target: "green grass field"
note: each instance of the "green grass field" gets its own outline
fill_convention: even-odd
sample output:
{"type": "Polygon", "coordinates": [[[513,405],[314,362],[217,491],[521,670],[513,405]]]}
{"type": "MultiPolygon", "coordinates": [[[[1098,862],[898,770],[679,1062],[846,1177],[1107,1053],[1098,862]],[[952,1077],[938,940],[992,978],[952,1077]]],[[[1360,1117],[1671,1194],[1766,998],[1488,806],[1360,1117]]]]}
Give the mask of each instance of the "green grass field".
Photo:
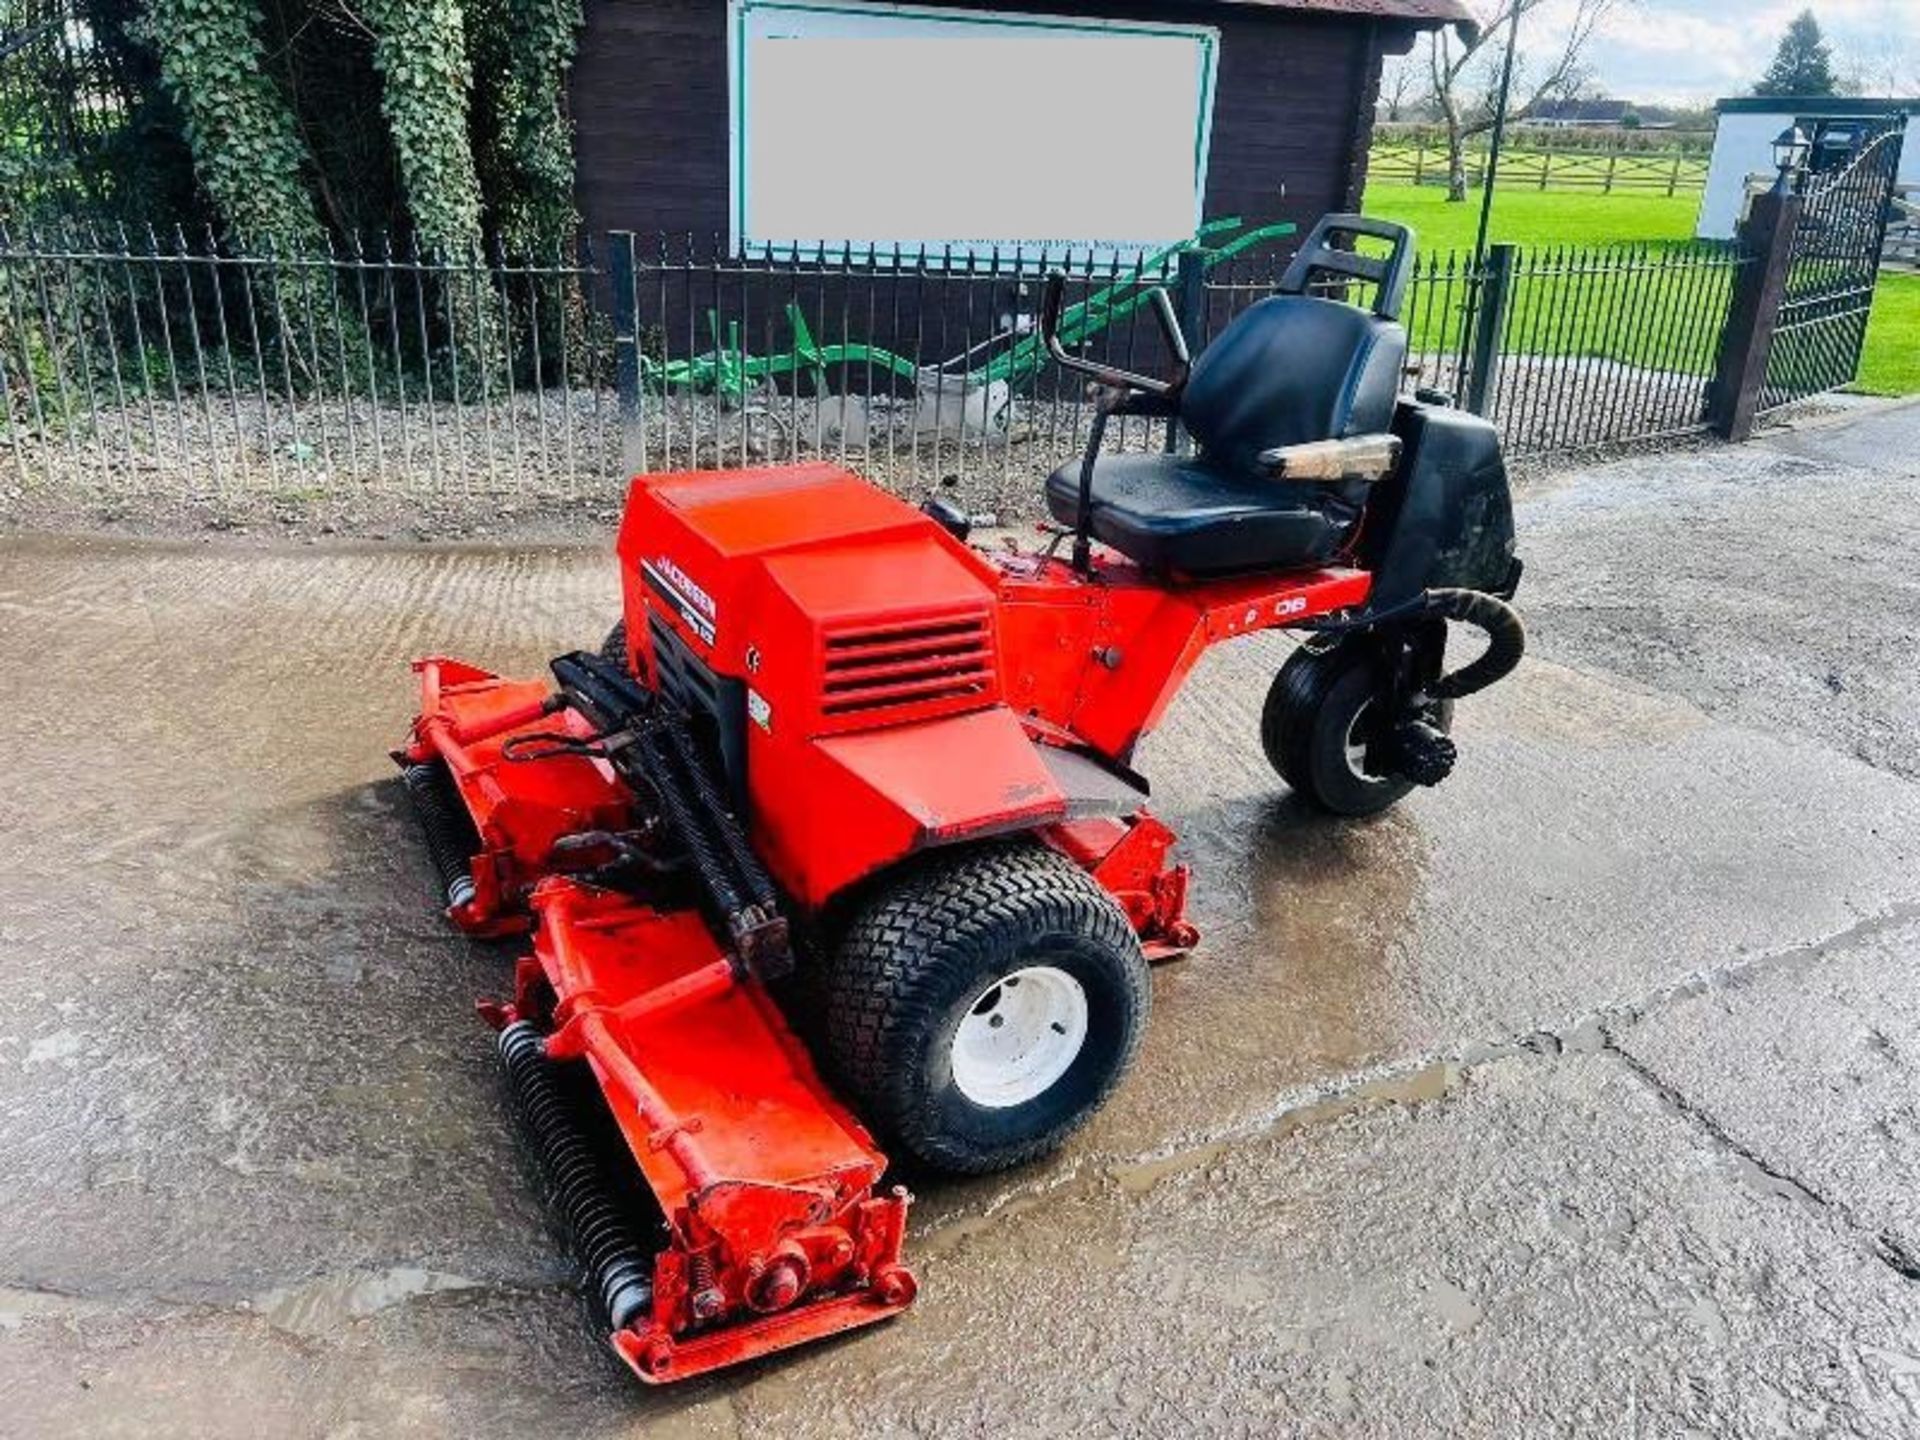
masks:
{"type": "Polygon", "coordinates": [[[1898,396],[1920,394],[1920,275],[1883,273],[1873,309],[1856,388],[1870,394],[1898,396]]]}
{"type": "MultiPolygon", "coordinates": [[[[1630,363],[1702,373],[1712,363],[1712,336],[1699,334],[1698,314],[1724,304],[1725,288],[1697,272],[1666,273],[1644,283],[1598,271],[1563,281],[1551,303],[1543,287],[1531,300],[1523,294],[1509,322],[1509,342],[1521,353],[1600,353],[1630,363]],[[1568,303],[1584,310],[1628,304],[1652,321],[1634,326],[1623,344],[1600,343],[1609,326],[1565,322],[1568,303]]],[[[1672,249],[1693,237],[1698,195],[1658,196],[1501,190],[1495,196],[1490,239],[1529,247],[1633,245],[1672,249]]],[[[1882,395],[1920,394],[1920,276],[1887,274],[1879,286],[1856,389],[1882,395]]],[[[1369,186],[1365,212],[1413,226],[1425,255],[1471,251],[1478,223],[1478,196],[1463,204],[1447,204],[1439,187],[1369,186]]],[[[1435,316],[1416,326],[1415,347],[1445,344],[1445,317],[1435,316]]]]}
{"type": "MultiPolygon", "coordinates": [[[[1627,268],[1630,244],[1677,252],[1692,233],[1698,198],[1501,191],[1496,198],[1491,238],[1524,245],[1526,270],[1514,290],[1505,333],[1514,354],[1599,356],[1646,368],[1706,374],[1713,363],[1714,328],[1707,317],[1724,313],[1730,271],[1720,264],[1690,264],[1678,253],[1665,260],[1672,267],[1651,274],[1627,268]],[[1582,254],[1559,259],[1552,254],[1555,246],[1582,246],[1582,254]],[[1617,256],[1591,255],[1591,246],[1621,246],[1617,256]],[[1607,324],[1608,315],[1630,316],[1631,324],[1607,324]]],[[[1382,186],[1369,190],[1367,212],[1413,226],[1422,253],[1432,259],[1451,251],[1464,260],[1473,248],[1479,203],[1448,204],[1438,187],[1382,186]]],[[[1412,312],[1413,343],[1418,351],[1446,350],[1455,345],[1464,293],[1449,310],[1423,306],[1412,312]]]]}
{"type": "MultiPolygon", "coordinates": [[[[1695,194],[1674,197],[1500,190],[1496,195],[1490,231],[1492,241],[1532,245],[1686,241],[1692,235],[1699,203],[1695,194]]],[[[1422,251],[1431,254],[1451,249],[1470,250],[1475,241],[1480,207],[1477,194],[1464,204],[1448,204],[1442,187],[1377,184],[1367,189],[1365,212],[1414,227],[1422,251]]]]}

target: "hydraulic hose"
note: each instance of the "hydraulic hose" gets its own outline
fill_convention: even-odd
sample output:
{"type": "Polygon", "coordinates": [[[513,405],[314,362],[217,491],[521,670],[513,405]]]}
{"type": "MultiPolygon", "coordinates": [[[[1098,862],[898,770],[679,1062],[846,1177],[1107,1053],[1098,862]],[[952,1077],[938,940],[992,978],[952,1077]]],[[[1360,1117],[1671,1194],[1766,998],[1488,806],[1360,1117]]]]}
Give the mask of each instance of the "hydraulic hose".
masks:
{"type": "Polygon", "coordinates": [[[1506,676],[1517,666],[1525,651],[1525,628],[1517,612],[1501,598],[1484,592],[1464,589],[1438,589],[1425,592],[1424,601],[1418,613],[1468,624],[1485,632],[1490,642],[1486,652],[1459,670],[1445,675],[1427,687],[1427,693],[1437,700],[1456,700],[1483,690],[1506,676]]]}
{"type": "Polygon", "coordinates": [[[728,867],[726,854],[714,839],[688,795],[681,787],[673,747],[657,730],[643,731],[639,744],[648,777],[674,838],[685,848],[719,912],[728,916],[744,908],[743,900],[728,867]]]}
{"type": "Polygon", "coordinates": [[[702,816],[732,862],[735,876],[743,886],[751,902],[769,909],[777,906],[777,893],[771,877],[751,847],[715,783],[711,772],[696,753],[690,736],[683,726],[675,725],[668,728],[667,737],[684,775],[693,786],[702,816]]]}

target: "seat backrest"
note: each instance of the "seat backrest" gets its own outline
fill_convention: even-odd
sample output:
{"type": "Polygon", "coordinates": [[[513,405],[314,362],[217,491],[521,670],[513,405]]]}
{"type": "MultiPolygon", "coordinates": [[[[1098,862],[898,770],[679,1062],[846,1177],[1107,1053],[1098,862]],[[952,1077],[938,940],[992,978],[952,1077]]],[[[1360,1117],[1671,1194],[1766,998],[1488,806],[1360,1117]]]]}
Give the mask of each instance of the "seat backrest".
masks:
{"type": "Polygon", "coordinates": [[[1402,326],[1341,302],[1308,296],[1278,295],[1255,304],[1231,322],[1194,362],[1180,401],[1181,419],[1207,459],[1236,471],[1253,471],[1260,452],[1279,446],[1384,432],[1391,427],[1408,342],[1402,326]]]}
{"type": "Polygon", "coordinates": [[[1398,320],[1411,275],[1416,243],[1413,230],[1395,222],[1353,214],[1329,214],[1320,219],[1294,256],[1278,284],[1277,294],[1313,295],[1327,280],[1337,284],[1359,281],[1373,288],[1371,303],[1365,307],[1382,320],[1398,320]],[[1361,253],[1356,244],[1363,237],[1387,243],[1387,255],[1361,253]]]}

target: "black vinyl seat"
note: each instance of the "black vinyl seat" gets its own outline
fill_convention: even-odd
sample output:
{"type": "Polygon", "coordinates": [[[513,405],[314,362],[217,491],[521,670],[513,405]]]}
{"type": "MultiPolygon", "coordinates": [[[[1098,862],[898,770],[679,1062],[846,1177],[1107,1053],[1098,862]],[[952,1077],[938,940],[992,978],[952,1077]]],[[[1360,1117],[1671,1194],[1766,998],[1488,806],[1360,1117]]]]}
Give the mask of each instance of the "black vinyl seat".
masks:
{"type": "MultiPolygon", "coordinates": [[[[1258,463],[1259,454],[1277,447],[1387,432],[1392,423],[1408,345],[1403,327],[1381,314],[1305,293],[1282,293],[1260,302],[1238,316],[1195,361],[1179,400],[1179,417],[1197,445],[1197,455],[1102,454],[1095,463],[1092,490],[1092,536],[1148,569],[1199,576],[1312,566],[1330,560],[1348,538],[1365,502],[1365,482],[1342,486],[1270,478],[1258,463]]],[[[1082,462],[1075,460],[1051,474],[1046,489],[1051,514],[1064,525],[1076,522],[1082,462]]],[[[1281,288],[1305,287],[1319,228],[1281,288]]],[[[1351,217],[1329,217],[1320,229],[1351,217]]]]}
{"type": "MultiPolygon", "coordinates": [[[[1092,523],[1094,537],[1149,570],[1200,576],[1311,566],[1330,560],[1344,539],[1359,509],[1324,487],[1293,484],[1225,471],[1204,458],[1157,454],[1105,454],[1096,462],[1092,523]]],[[[1047,480],[1047,499],[1052,516],[1065,525],[1075,523],[1081,466],[1077,460],[1056,470],[1047,480]]]]}

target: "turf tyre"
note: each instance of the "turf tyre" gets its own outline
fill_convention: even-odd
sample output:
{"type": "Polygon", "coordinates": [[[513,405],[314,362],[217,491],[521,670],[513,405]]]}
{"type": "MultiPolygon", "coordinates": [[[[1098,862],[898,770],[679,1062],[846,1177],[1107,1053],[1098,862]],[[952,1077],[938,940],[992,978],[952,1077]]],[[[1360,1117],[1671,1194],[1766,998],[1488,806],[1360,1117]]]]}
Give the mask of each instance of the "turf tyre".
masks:
{"type": "Polygon", "coordinates": [[[865,899],[846,924],[828,961],[822,998],[826,1058],[860,1113],[887,1138],[933,1169],[956,1173],[987,1173],[1028,1162],[1055,1149],[1099,1108],[1130,1065],[1149,1015],[1151,995],[1147,966],[1132,928],[1116,902],[1076,864],[1037,842],[1023,840],[940,854],[914,864],[865,899]],[[955,1037],[961,1023],[1003,977],[1034,965],[1069,974],[1085,1001],[1085,1036],[1064,1072],[1030,1100],[995,1106],[975,1103],[955,1080],[955,1037]]]}

